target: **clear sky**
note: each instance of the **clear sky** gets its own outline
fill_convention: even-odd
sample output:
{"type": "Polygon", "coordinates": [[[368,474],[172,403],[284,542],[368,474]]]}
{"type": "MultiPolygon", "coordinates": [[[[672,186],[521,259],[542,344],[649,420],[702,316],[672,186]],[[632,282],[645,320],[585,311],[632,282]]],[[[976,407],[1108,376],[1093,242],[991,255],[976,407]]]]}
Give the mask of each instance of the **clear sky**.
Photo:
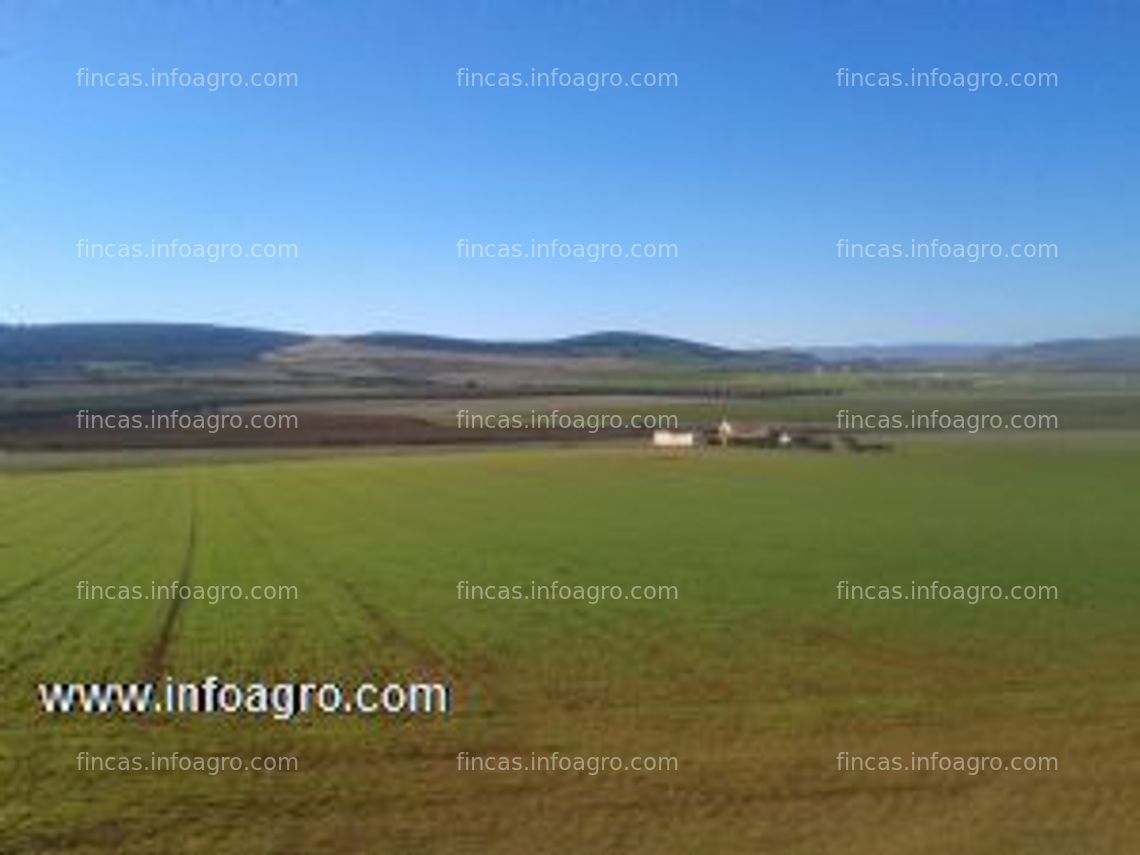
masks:
{"type": "Polygon", "coordinates": [[[333,333],[400,330],[490,338],[535,338],[604,329],[634,329],[747,346],[933,341],[1009,341],[1140,332],[1140,240],[1140,6],[1120,1],[784,2],[337,2],[0,2],[0,323],[117,320],[201,321],[333,333]],[[951,72],[1053,72],[1055,87],[840,87],[837,70],[902,73],[935,68],[951,72]],[[1058,258],[839,258],[838,240],[858,243],[1053,243],[1058,258]],[[530,70],[676,74],[675,87],[482,87],[459,85],[459,70],[530,74],[530,70]],[[461,239],[482,243],[669,243],[677,258],[461,258],[461,239]],[[82,239],[98,245],[178,240],[183,244],[295,244],[297,258],[91,258],[77,247],[82,239]],[[296,74],[296,87],[98,87],[82,75],[185,71],[296,74]]]}

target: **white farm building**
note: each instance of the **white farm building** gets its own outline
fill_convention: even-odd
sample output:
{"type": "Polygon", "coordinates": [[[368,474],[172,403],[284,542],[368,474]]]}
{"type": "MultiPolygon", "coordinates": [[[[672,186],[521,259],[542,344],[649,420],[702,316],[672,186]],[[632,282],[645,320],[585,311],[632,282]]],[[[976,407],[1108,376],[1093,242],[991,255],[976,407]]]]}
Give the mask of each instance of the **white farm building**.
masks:
{"type": "Polygon", "coordinates": [[[664,430],[655,430],[653,434],[653,447],[680,448],[686,448],[695,446],[695,435],[693,431],[683,432],[664,430]]]}

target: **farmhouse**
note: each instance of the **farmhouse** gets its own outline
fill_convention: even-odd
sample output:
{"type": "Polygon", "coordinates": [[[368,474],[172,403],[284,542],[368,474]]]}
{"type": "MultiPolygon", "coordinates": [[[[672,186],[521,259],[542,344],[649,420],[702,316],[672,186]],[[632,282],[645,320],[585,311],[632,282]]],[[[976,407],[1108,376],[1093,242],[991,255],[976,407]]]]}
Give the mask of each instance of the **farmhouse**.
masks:
{"type": "Polygon", "coordinates": [[[717,428],[705,431],[704,438],[707,444],[717,444],[723,447],[734,446],[742,446],[760,448],[831,450],[833,446],[829,432],[806,426],[796,428],[762,424],[735,424],[723,418],[717,428]]]}
{"type": "Polygon", "coordinates": [[[818,426],[805,424],[794,426],[768,424],[731,422],[723,417],[716,427],[705,427],[686,431],[657,430],[652,433],[652,446],[663,448],[690,448],[700,445],[727,447],[746,447],[766,449],[832,451],[837,448],[855,453],[892,450],[890,444],[865,439],[852,434],[834,431],[818,426]]]}
{"type": "Polygon", "coordinates": [[[686,432],[666,430],[655,430],[653,434],[652,441],[654,447],[679,448],[688,448],[695,446],[695,434],[691,431],[686,432]]]}

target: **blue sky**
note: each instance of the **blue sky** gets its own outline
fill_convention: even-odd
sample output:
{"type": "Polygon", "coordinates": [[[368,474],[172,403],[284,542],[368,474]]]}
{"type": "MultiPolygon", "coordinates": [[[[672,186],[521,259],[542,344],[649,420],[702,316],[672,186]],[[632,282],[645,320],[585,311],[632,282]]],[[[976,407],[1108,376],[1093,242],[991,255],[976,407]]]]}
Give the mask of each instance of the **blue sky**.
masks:
{"type": "Polygon", "coordinates": [[[668,2],[59,3],[0,0],[0,322],[119,320],[203,321],[333,333],[402,330],[491,338],[535,338],[601,329],[639,329],[735,345],[1012,340],[1138,333],[1139,329],[1140,119],[1140,9],[1118,2],[668,2]],[[862,88],[837,86],[837,69],[910,73],[935,67],[945,71],[1053,72],[1060,84],[1049,88],[862,88]],[[840,259],[835,246],[843,238],[860,243],[1052,243],[1060,257],[1049,259],[840,259]],[[678,85],[664,88],[482,88],[457,86],[457,70],[528,73],[555,68],[571,72],[670,72],[678,85]],[[298,86],[285,88],[102,87],[78,85],[79,71],[143,73],[176,68],[186,72],[291,72],[298,86]],[[296,244],[297,259],[80,258],[77,242],[296,244]],[[484,243],[673,243],[676,259],[460,258],[460,239],[484,243]]]}

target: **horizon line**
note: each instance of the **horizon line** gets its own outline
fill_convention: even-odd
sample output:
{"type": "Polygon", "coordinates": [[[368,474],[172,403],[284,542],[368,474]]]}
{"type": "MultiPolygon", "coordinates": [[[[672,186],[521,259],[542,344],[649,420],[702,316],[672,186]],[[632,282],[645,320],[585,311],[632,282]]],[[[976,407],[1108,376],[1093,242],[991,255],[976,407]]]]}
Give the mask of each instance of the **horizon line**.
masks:
{"type": "Polygon", "coordinates": [[[554,343],[600,335],[628,335],[676,341],[689,344],[739,352],[784,350],[875,349],[925,348],[939,347],[980,349],[1018,347],[1048,342],[1109,340],[1139,337],[1140,333],[1121,333],[1094,335],[1060,335],[1033,339],[976,341],[961,339],[858,340],[846,343],[749,345],[738,346],[681,335],[648,331],[641,329],[595,329],[567,334],[531,338],[485,337],[462,334],[427,332],[421,330],[373,329],[356,332],[311,331],[285,327],[250,325],[239,323],[219,323],[210,321],[118,320],[0,321],[0,328],[87,327],[111,326],[196,327],[282,334],[314,339],[348,339],[372,336],[408,336],[495,345],[533,345],[554,343]]]}

